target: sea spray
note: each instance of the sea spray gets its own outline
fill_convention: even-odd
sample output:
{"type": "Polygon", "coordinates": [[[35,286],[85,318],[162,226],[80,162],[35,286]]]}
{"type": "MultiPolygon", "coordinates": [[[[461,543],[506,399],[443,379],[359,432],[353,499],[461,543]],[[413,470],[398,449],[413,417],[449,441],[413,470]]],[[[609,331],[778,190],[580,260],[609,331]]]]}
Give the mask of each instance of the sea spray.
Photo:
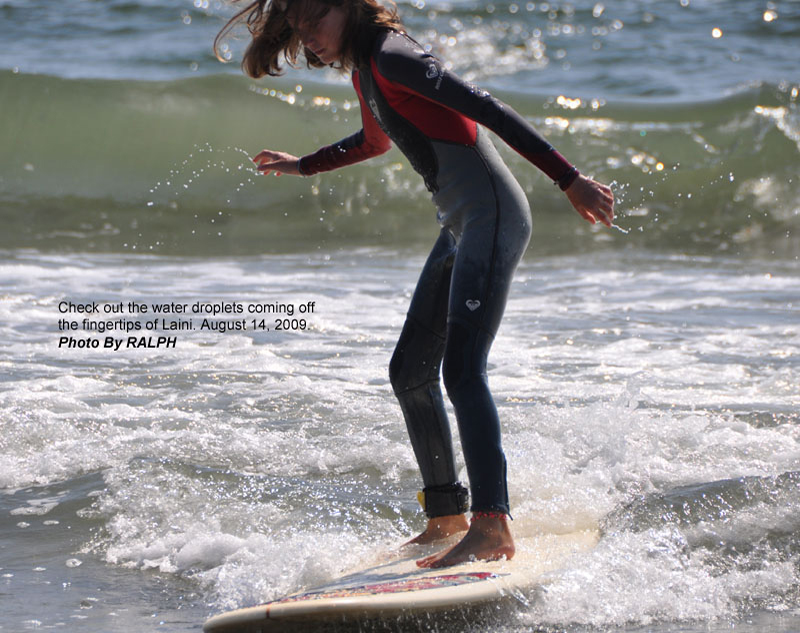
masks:
{"type": "MultiPolygon", "coordinates": [[[[129,252],[134,244],[152,254],[251,254],[383,244],[426,245],[436,228],[433,206],[421,180],[397,150],[349,168],[308,178],[257,179],[249,158],[266,146],[302,154],[349,135],[361,124],[359,108],[332,113],[322,108],[306,109],[248,91],[246,79],[207,76],[173,84],[84,81],[0,73],[8,115],[0,126],[0,136],[12,142],[22,134],[28,147],[20,154],[7,153],[0,161],[6,175],[2,214],[10,246],[129,252]],[[43,91],[58,95],[62,111],[83,113],[74,120],[63,146],[49,142],[60,128],[48,128],[50,106],[36,96],[43,91]],[[281,119],[282,126],[265,130],[263,121],[281,119]],[[141,128],[153,132],[144,143],[141,128]],[[127,147],[125,156],[118,156],[117,147],[127,147]]],[[[797,148],[790,115],[780,120],[758,114],[757,107],[778,107],[796,114],[792,84],[774,86],[763,85],[711,102],[642,105],[610,102],[572,109],[549,99],[516,95],[515,106],[585,173],[616,184],[618,218],[629,235],[584,226],[540,173],[498,141],[498,147],[528,195],[536,221],[530,252],[574,253],[587,243],[691,252],[760,253],[771,256],[795,255],[799,236],[796,227],[800,181],[796,177],[797,148]],[[544,106],[559,113],[557,122],[542,116],[544,106]]],[[[332,85],[325,90],[336,99],[347,99],[352,90],[332,85]]],[[[307,85],[302,94],[315,92],[307,85]]]]}

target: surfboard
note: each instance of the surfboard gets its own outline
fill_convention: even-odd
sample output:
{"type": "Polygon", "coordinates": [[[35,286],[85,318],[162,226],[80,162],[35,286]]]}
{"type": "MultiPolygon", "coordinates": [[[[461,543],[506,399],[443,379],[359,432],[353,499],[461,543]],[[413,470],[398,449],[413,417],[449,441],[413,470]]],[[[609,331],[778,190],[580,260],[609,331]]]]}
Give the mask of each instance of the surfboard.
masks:
{"type": "Polygon", "coordinates": [[[525,602],[525,591],[545,582],[548,574],[560,568],[571,555],[593,548],[598,539],[598,533],[591,530],[562,535],[547,534],[517,539],[514,559],[489,562],[476,561],[440,569],[421,569],[415,564],[420,555],[398,557],[372,567],[355,571],[322,586],[309,589],[269,602],[216,615],[205,622],[203,629],[205,633],[241,633],[291,631],[294,625],[301,629],[315,623],[334,622],[356,622],[361,620],[394,618],[399,616],[450,610],[503,600],[517,599],[525,602]]]}

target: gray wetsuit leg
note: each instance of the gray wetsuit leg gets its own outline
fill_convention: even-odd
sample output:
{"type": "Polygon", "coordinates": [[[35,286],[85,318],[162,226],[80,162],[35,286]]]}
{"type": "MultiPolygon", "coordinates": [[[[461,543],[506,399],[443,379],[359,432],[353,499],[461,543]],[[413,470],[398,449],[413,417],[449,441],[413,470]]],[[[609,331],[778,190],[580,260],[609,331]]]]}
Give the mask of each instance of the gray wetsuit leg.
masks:
{"type": "Polygon", "coordinates": [[[434,142],[439,163],[438,190],[434,197],[442,230],[423,269],[409,309],[408,317],[390,365],[391,382],[401,405],[425,486],[426,512],[430,517],[463,512],[463,490],[457,481],[451,436],[440,385],[440,372],[456,414],[472,495],[471,510],[509,512],[505,457],[502,448],[498,414],[488,386],[486,368],[488,354],[503,315],[513,275],[529,241],[531,228],[529,207],[524,193],[481,129],[476,147],[434,142]]]}

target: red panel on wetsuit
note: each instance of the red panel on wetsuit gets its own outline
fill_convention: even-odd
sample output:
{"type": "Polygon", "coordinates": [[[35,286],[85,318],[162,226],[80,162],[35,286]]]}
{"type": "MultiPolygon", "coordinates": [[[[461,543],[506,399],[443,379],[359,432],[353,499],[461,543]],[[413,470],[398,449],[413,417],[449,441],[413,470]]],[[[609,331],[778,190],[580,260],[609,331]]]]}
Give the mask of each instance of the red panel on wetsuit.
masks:
{"type": "Polygon", "coordinates": [[[357,70],[352,75],[352,82],[358,97],[361,109],[362,125],[367,143],[373,148],[369,152],[365,152],[369,157],[381,154],[388,150],[391,145],[391,141],[381,128],[366,105],[360,88],[357,70]]]}
{"type": "Polygon", "coordinates": [[[374,57],[371,61],[372,74],[382,94],[390,106],[429,138],[468,145],[475,145],[477,138],[477,124],[462,114],[433,101],[405,86],[387,79],[379,73],[374,57]]]}
{"type": "Polygon", "coordinates": [[[382,130],[366,106],[358,82],[358,72],[353,72],[353,82],[361,107],[362,130],[336,143],[324,146],[315,152],[302,157],[299,162],[300,174],[308,176],[353,164],[384,153],[391,147],[391,140],[382,130]]]}

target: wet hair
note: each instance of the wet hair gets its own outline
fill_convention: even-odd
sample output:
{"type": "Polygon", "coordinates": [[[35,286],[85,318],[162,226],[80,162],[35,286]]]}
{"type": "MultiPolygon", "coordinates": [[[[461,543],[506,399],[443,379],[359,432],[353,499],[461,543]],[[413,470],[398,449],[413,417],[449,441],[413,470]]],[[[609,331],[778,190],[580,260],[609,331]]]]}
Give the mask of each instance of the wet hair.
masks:
{"type": "MultiPolygon", "coordinates": [[[[341,39],[342,44],[341,59],[337,64],[329,64],[347,71],[356,68],[368,59],[377,29],[388,29],[404,31],[394,5],[387,7],[375,0],[254,0],[230,19],[217,35],[214,41],[214,51],[218,59],[224,61],[219,52],[220,43],[237,25],[246,24],[252,39],[243,56],[242,67],[246,74],[254,78],[282,75],[281,58],[294,68],[302,51],[308,67],[323,67],[327,65],[303,45],[299,35],[293,27],[287,15],[291,9],[295,19],[300,18],[304,22],[313,24],[323,18],[332,7],[342,7],[346,10],[347,16],[341,39]]],[[[236,4],[242,0],[230,0],[236,4]]]]}

